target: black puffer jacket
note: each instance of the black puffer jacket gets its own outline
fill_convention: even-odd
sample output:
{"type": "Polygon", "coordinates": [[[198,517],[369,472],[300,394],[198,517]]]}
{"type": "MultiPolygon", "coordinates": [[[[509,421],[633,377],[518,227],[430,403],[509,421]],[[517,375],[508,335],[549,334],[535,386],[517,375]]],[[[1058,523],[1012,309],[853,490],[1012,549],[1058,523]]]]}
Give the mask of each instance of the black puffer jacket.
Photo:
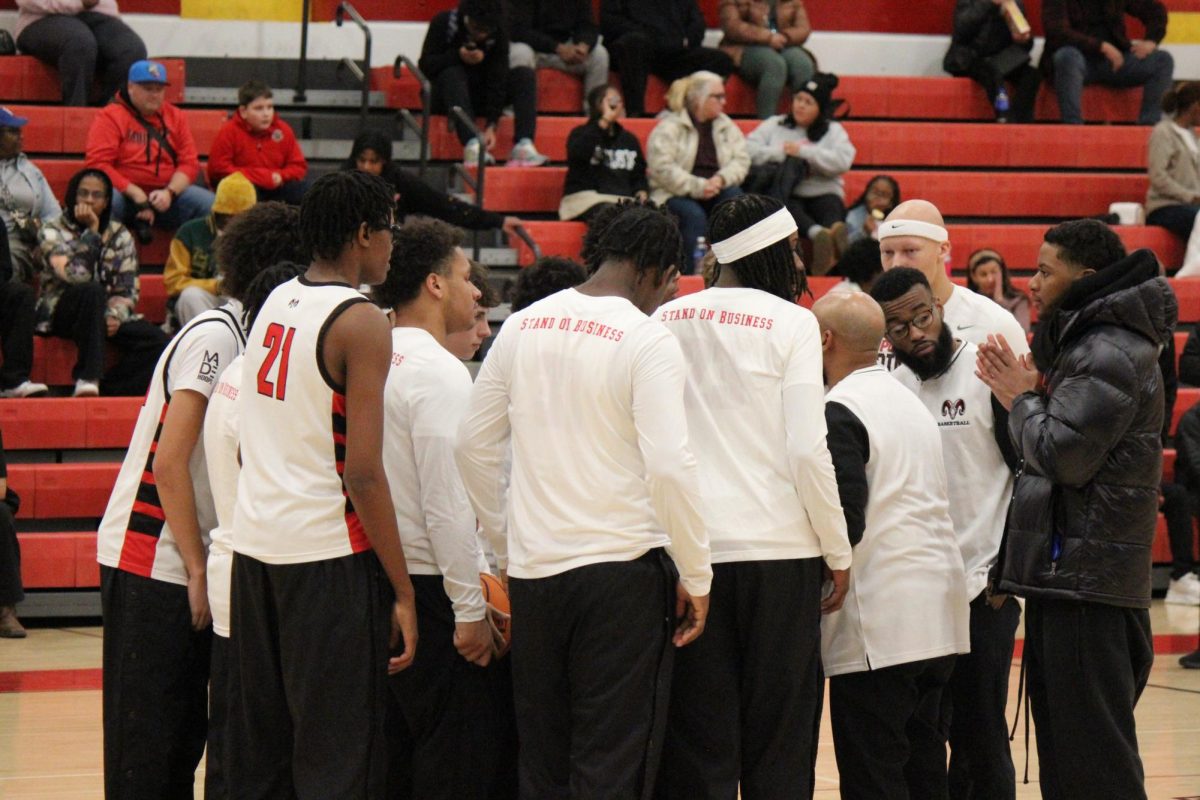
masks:
{"type": "Polygon", "coordinates": [[[1150,607],[1151,546],[1155,530],[1162,461],[1163,382],[1158,365],[1159,349],[1171,335],[1177,318],[1177,302],[1152,253],[1142,249],[1106,269],[1075,281],[1056,311],[1039,326],[1032,350],[1045,379],[1044,393],[1027,392],[1013,401],[1008,428],[1024,464],[1014,489],[1000,588],[1022,596],[1082,600],[1126,607],[1150,607]]]}

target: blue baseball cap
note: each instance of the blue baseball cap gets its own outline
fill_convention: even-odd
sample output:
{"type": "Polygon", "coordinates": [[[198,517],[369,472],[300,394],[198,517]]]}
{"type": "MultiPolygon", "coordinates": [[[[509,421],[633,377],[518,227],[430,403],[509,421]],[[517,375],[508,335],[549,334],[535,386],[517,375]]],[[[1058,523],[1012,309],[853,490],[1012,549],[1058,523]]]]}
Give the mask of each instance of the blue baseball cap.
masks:
{"type": "Polygon", "coordinates": [[[133,83],[149,83],[165,85],[169,85],[166,69],[160,62],[149,60],[143,60],[134,63],[130,68],[128,75],[128,80],[133,83]]]}
{"type": "Polygon", "coordinates": [[[0,128],[19,128],[24,127],[28,122],[29,119],[17,116],[11,112],[8,108],[0,106],[0,128]]]}

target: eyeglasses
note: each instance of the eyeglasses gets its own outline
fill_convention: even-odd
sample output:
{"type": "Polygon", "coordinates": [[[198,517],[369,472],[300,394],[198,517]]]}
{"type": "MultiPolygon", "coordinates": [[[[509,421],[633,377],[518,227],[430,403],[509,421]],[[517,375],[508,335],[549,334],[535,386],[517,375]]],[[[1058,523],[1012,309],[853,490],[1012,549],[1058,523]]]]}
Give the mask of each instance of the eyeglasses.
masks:
{"type": "Polygon", "coordinates": [[[886,332],[889,339],[896,340],[904,340],[910,337],[910,328],[914,327],[922,331],[927,331],[934,321],[935,317],[932,307],[918,313],[911,321],[897,323],[887,327],[886,332]]]}

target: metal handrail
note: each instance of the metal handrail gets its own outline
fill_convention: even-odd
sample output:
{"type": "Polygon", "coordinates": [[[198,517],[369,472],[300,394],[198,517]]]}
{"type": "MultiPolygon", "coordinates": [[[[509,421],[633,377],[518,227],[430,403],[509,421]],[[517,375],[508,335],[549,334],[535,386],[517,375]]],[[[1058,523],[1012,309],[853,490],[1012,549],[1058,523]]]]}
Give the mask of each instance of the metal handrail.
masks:
{"type": "Polygon", "coordinates": [[[302,0],[302,8],[300,58],[298,67],[297,84],[294,96],[294,101],[300,103],[306,102],[307,76],[307,61],[308,39],[310,8],[310,0],[302,0]]]}
{"type": "Polygon", "coordinates": [[[347,57],[341,60],[340,65],[349,70],[354,77],[360,81],[361,85],[360,120],[364,126],[367,118],[369,103],[370,83],[369,74],[371,62],[372,37],[371,32],[365,20],[349,2],[340,2],[336,9],[335,20],[337,27],[343,27],[344,17],[348,15],[363,33],[365,41],[363,64],[362,69],[351,59],[347,57]]]}
{"type": "MultiPolygon", "coordinates": [[[[482,210],[484,201],[484,186],[487,152],[483,142],[483,137],[473,119],[459,106],[453,106],[450,110],[451,116],[463,125],[480,144],[476,177],[472,177],[462,164],[455,164],[453,170],[462,177],[463,182],[475,192],[476,205],[482,210]]],[[[478,233],[476,230],[473,234],[473,258],[478,262],[480,253],[480,245],[478,233]]]]}
{"type": "Polygon", "coordinates": [[[419,126],[409,109],[400,108],[398,112],[398,116],[403,125],[419,135],[420,151],[418,166],[418,176],[424,179],[429,152],[429,130],[431,114],[431,83],[414,61],[403,55],[397,55],[393,67],[393,78],[401,78],[401,68],[405,66],[418,82],[420,89],[422,121],[419,126]]]}

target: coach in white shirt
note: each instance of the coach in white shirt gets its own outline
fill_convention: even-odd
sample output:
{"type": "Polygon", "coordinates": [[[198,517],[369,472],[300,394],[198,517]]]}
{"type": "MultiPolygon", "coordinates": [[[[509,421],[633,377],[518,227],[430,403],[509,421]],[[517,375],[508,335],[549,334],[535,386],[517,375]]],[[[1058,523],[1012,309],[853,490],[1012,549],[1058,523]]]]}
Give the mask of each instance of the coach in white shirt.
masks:
{"type": "Polygon", "coordinates": [[[1015,779],[1005,714],[1015,634],[1021,608],[1012,596],[992,593],[995,569],[1001,549],[1017,457],[1008,432],[1008,413],[976,373],[976,346],[953,336],[924,276],[917,270],[896,267],[883,275],[871,289],[871,296],[882,305],[886,321],[886,335],[900,364],[892,375],[916,394],[938,424],[948,480],[950,513],[963,557],[970,608],[971,653],[958,659],[950,685],[954,708],[950,739],[951,755],[949,773],[951,797],[984,800],[1012,800],[1015,796],[1015,779]]]}
{"type": "Polygon", "coordinates": [[[684,616],[672,638],[678,647],[691,642],[703,629],[711,580],[708,538],[699,510],[698,475],[683,413],[686,366],[678,344],[661,323],[646,316],[662,303],[684,257],[677,227],[663,211],[633,206],[617,214],[596,245],[598,270],[581,286],[559,292],[507,318],[484,361],[459,433],[458,461],[471,502],[509,580],[513,617],[513,681],[521,749],[519,767],[522,797],[637,797],[654,778],[652,747],[662,741],[651,722],[665,722],[666,698],[658,679],[670,668],[671,616],[684,616]],[[506,509],[503,492],[503,462],[511,438],[512,466],[506,509]]]}
{"type": "Polygon", "coordinates": [[[876,362],[884,330],[884,316],[878,305],[864,293],[827,295],[812,308],[820,323],[826,381],[828,438],[854,553],[851,584],[842,609],[822,619],[822,651],[825,673],[830,676],[830,711],[843,800],[947,797],[946,736],[949,719],[943,711],[943,693],[954,667],[955,655],[969,650],[968,611],[963,565],[950,516],[942,448],[935,422],[917,398],[876,362]]]}
{"type": "MultiPolygon", "coordinates": [[[[935,296],[944,308],[944,317],[955,337],[976,344],[986,343],[988,334],[1002,334],[1019,356],[1029,352],[1025,331],[1011,313],[990,299],[952,282],[946,270],[951,244],[943,218],[937,207],[925,200],[916,199],[906,201],[897,206],[877,228],[882,266],[885,272],[898,266],[918,269],[927,279],[935,296]]],[[[889,370],[895,366],[889,344],[885,342],[881,350],[881,361],[889,370]]]]}
{"type": "Polygon", "coordinates": [[[795,248],[798,227],[779,201],[748,194],[719,205],[709,225],[717,262],[714,287],[672,301],[654,314],[678,339],[689,365],[684,406],[693,447],[701,465],[700,481],[714,562],[713,603],[704,638],[677,653],[659,789],[661,798],[733,798],[740,791],[743,800],[808,796],[813,791],[810,761],[822,702],[820,651],[823,567],[833,571],[835,589],[823,607],[829,612],[839,607],[848,585],[851,551],[825,435],[820,336],[815,316],[796,303],[799,261],[795,248]]]}

